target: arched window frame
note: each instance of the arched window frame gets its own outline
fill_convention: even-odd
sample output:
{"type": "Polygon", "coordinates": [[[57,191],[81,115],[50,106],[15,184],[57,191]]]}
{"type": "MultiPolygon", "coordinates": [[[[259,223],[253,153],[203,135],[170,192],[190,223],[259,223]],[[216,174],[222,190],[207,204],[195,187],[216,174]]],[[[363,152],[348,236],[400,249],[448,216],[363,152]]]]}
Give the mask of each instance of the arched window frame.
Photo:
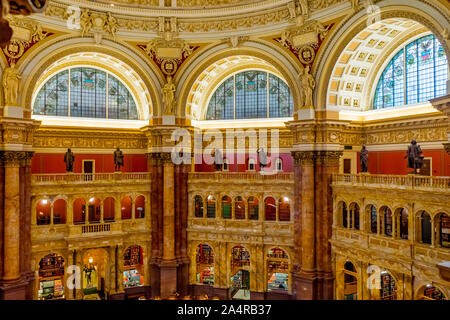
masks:
{"type": "Polygon", "coordinates": [[[430,99],[442,95],[446,95],[446,80],[448,80],[448,64],[444,50],[438,39],[432,34],[425,34],[405,43],[393,56],[379,74],[375,83],[377,83],[372,102],[373,109],[380,109],[426,102],[430,99]],[[422,43],[428,37],[432,37],[433,47],[433,52],[432,67],[427,67],[421,68],[418,62],[420,58],[419,53],[419,43],[422,43]],[[385,75],[392,66],[392,78],[393,97],[389,103],[384,102],[383,86],[385,75]],[[415,56],[416,60],[414,70],[407,66],[410,55],[414,50],[415,46],[415,56]],[[394,69],[402,65],[402,71],[397,78],[394,75],[394,69]],[[420,78],[426,77],[429,69],[431,69],[432,78],[430,83],[430,78],[420,78]],[[431,95],[430,89],[434,89],[431,95]],[[381,96],[379,91],[381,89],[381,96]]]}
{"type": "MultiPolygon", "coordinates": [[[[44,116],[54,116],[103,119],[128,120],[138,120],[139,116],[138,105],[135,98],[130,89],[121,79],[112,73],[97,67],[87,66],[82,65],[66,68],[54,74],[43,82],[36,92],[32,103],[33,109],[33,115],[44,116]],[[79,105],[75,106],[72,93],[75,92],[72,87],[73,72],[80,72],[80,78],[82,79],[83,70],[90,69],[95,72],[94,79],[94,90],[93,97],[91,92],[90,102],[94,103],[94,107],[79,105]],[[56,76],[56,86],[60,86],[63,83],[59,82],[59,77],[65,77],[69,84],[64,92],[62,99],[67,100],[67,105],[64,104],[58,105],[60,91],[56,90],[55,111],[50,113],[46,111],[37,113],[36,110],[41,93],[44,99],[44,109],[47,105],[46,101],[47,97],[47,87],[56,76]],[[104,92],[104,97],[97,97],[97,90],[98,86],[97,79],[98,74],[104,76],[105,87],[104,92]],[[124,109],[121,109],[118,101],[125,93],[127,97],[126,100],[127,107],[126,116],[120,116],[124,109]],[[112,81],[117,85],[116,95],[111,95],[110,92],[112,81]],[[111,102],[111,97],[117,97],[115,106],[111,102]],[[75,108],[79,108],[79,113],[75,114],[75,108]],[[104,106],[100,105],[104,102],[104,106]]],[[[80,83],[79,103],[83,104],[83,93],[88,92],[80,83]]]]}
{"type": "Polygon", "coordinates": [[[205,120],[227,120],[246,119],[269,118],[279,118],[292,117],[293,111],[293,99],[290,88],[284,80],[271,72],[265,70],[252,69],[237,72],[222,80],[214,90],[207,102],[207,108],[205,114],[205,120]],[[247,74],[255,73],[256,80],[254,85],[257,94],[252,97],[244,86],[249,84],[247,74]],[[218,94],[221,94],[224,101],[223,108],[217,109],[216,99],[218,94]],[[288,94],[287,101],[287,109],[280,106],[280,100],[286,93],[288,94]],[[239,88],[241,77],[244,84],[241,94],[236,92],[239,88]]]}

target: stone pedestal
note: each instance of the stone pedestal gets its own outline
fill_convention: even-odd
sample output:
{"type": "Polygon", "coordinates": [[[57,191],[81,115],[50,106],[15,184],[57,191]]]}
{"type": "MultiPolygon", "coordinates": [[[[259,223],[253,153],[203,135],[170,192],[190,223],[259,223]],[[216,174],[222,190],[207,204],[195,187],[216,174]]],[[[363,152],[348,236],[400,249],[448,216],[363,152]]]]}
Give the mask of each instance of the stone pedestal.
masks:
{"type": "Polygon", "coordinates": [[[178,264],[173,261],[168,261],[160,263],[160,296],[162,299],[166,299],[173,295],[177,292],[177,270],[178,264]]]}

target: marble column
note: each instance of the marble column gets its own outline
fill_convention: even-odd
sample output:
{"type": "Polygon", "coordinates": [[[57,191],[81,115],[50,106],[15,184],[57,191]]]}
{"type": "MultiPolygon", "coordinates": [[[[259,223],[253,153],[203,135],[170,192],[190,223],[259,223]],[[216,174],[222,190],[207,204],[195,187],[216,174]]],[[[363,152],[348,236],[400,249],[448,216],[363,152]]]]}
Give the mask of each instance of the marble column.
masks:
{"type": "Polygon", "coordinates": [[[160,265],[161,275],[161,284],[160,288],[161,298],[167,298],[176,292],[177,292],[177,264],[175,254],[175,229],[174,184],[174,166],[169,153],[161,154],[163,165],[163,225],[163,250],[162,261],[160,265]]]}
{"type": "Polygon", "coordinates": [[[294,208],[299,211],[294,214],[294,242],[297,253],[296,254],[298,261],[293,263],[298,267],[293,269],[293,283],[295,288],[296,298],[300,300],[305,299],[311,300],[314,298],[315,274],[315,258],[314,197],[314,165],[315,153],[312,151],[298,151],[292,153],[295,162],[294,169],[294,179],[299,185],[294,196],[294,208]]]}
{"type": "Polygon", "coordinates": [[[333,299],[333,279],[330,240],[332,231],[333,215],[333,206],[332,191],[330,186],[332,174],[338,172],[339,164],[339,158],[342,153],[338,151],[296,151],[292,153],[295,161],[294,172],[294,179],[297,183],[294,192],[294,243],[300,252],[296,252],[293,271],[294,295],[297,299],[333,299]]]}
{"type": "MultiPolygon", "coordinates": [[[[20,190],[19,179],[20,165],[17,159],[10,158],[5,164],[5,189],[4,212],[4,261],[3,280],[14,280],[20,278],[20,267],[19,263],[20,251],[20,223],[19,219],[20,213],[20,190]]],[[[9,156],[14,157],[12,151],[9,156]]]]}
{"type": "MultiPolygon", "coordinates": [[[[334,278],[332,269],[331,245],[329,241],[332,236],[333,203],[331,183],[332,183],[332,175],[339,172],[339,162],[342,152],[336,151],[321,151],[317,153],[316,164],[316,174],[315,183],[317,187],[315,196],[316,210],[316,252],[317,256],[316,261],[316,266],[319,280],[318,299],[333,299],[333,284],[334,278]]],[[[350,218],[348,222],[350,223],[350,218]]]]}

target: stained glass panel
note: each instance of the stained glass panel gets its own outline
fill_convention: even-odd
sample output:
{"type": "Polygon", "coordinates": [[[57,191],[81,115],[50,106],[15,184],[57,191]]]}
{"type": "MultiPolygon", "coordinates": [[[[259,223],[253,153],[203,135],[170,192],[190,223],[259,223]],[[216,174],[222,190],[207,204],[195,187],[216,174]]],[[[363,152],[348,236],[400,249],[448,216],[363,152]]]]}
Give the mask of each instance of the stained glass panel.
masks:
{"type": "Polygon", "coordinates": [[[425,102],[435,97],[446,94],[446,82],[448,78],[447,59],[442,46],[436,38],[432,35],[427,35],[416,40],[408,44],[405,48],[400,50],[388,64],[382,74],[377,85],[373,104],[373,108],[376,109],[397,106],[408,104],[425,102]]]}
{"type": "Polygon", "coordinates": [[[131,94],[124,84],[111,75],[103,71],[92,68],[81,67],[63,71],[54,76],[47,81],[37,94],[33,108],[34,114],[45,115],[69,116],[68,107],[70,104],[70,117],[76,117],[103,118],[118,119],[138,119],[137,107],[131,94]]]}
{"type": "Polygon", "coordinates": [[[206,115],[207,120],[243,119],[275,117],[287,117],[292,116],[293,104],[293,100],[288,85],[283,81],[274,75],[263,71],[246,71],[237,74],[229,78],[218,87],[210,99],[206,115]]]}

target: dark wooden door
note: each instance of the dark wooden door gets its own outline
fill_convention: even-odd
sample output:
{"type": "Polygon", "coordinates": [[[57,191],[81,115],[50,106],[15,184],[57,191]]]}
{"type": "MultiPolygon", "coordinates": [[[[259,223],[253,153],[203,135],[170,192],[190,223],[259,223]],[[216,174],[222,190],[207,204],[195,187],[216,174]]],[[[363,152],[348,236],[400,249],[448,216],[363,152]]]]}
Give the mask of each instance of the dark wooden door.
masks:
{"type": "Polygon", "coordinates": [[[344,159],[344,164],[343,162],[344,166],[344,174],[350,174],[351,172],[351,159],[344,159]]]}

